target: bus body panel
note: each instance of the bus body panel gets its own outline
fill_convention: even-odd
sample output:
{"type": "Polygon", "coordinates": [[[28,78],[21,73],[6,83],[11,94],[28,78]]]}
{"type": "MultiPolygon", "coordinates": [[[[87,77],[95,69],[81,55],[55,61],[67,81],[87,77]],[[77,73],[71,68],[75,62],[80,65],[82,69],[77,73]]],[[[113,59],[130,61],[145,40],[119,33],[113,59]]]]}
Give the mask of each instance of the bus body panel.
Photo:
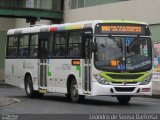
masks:
{"type": "MultiPolygon", "coordinates": [[[[97,70],[95,67],[92,59],[92,70],[91,74],[92,82],[92,94],[90,95],[94,96],[98,95],[107,96],[111,96],[126,95],[139,96],[146,95],[151,96],[152,94],[152,80],[149,84],[145,85],[140,85],[139,86],[140,82],[132,83],[133,82],[129,83],[130,82],[122,84],[124,83],[122,82],[116,83],[112,83],[109,85],[105,85],[101,84],[96,80],[94,76],[99,74],[105,71],[97,70]],[[122,88],[134,88],[134,90],[129,91],[125,90],[127,91],[116,91],[115,87],[122,88]],[[145,89],[145,88],[148,89],[148,88],[151,89],[147,92],[144,92],[143,93],[142,88],[145,89]],[[114,91],[112,92],[111,93],[111,88],[114,91]]],[[[150,75],[152,75],[152,70],[148,71],[145,71],[150,75]]],[[[94,56],[93,54],[92,56],[94,56]]],[[[122,72],[121,74],[123,74],[122,72]]]]}
{"type": "MultiPolygon", "coordinates": [[[[52,81],[51,79],[49,80],[48,78],[48,88],[54,87],[53,86],[53,82],[55,82],[54,86],[55,88],[55,90],[54,91],[49,89],[47,90],[54,92],[63,93],[67,93],[67,80],[70,75],[73,75],[76,79],[78,84],[79,92],[81,95],[82,93],[82,69],[77,69],[80,68],[84,65],[76,66],[72,65],[72,59],[50,59],[49,62],[49,70],[48,72],[52,73],[50,74],[50,78],[52,78],[52,81]]],[[[81,63],[82,65],[82,62],[81,63]]]]}
{"type": "Polygon", "coordinates": [[[6,83],[22,88],[24,88],[24,82],[25,76],[27,73],[31,75],[32,79],[33,85],[34,90],[38,90],[38,59],[6,59],[5,63],[6,67],[5,71],[6,79],[6,83]]]}
{"type": "MultiPolygon", "coordinates": [[[[86,60],[86,51],[84,50],[83,51],[85,55],[81,56],[80,58],[76,57],[71,58],[66,55],[62,57],[62,56],[57,57],[55,56],[49,57],[49,55],[45,58],[46,62],[44,63],[46,66],[46,84],[45,88],[48,92],[67,93],[67,82],[70,75],[74,76],[77,82],[78,92],[81,95],[87,95],[91,96],[100,95],[109,95],[113,96],[126,95],[152,95],[152,81],[148,84],[144,85],[134,84],[125,83],[120,85],[116,84],[104,85],[99,83],[95,76],[101,74],[103,72],[108,72],[110,71],[104,70],[98,70],[95,65],[95,60],[94,55],[95,55],[93,51],[91,59],[87,65],[88,57],[86,60]],[[125,91],[117,92],[116,87],[119,89],[128,88],[135,88],[131,91],[125,91]],[[81,64],[74,65],[72,61],[79,60],[81,64]],[[148,90],[148,87],[150,90],[146,92],[145,90],[148,90]],[[144,91],[141,90],[144,89],[144,91]]],[[[24,88],[25,75],[30,74],[32,78],[33,88],[35,90],[40,90],[40,79],[41,75],[40,68],[41,61],[43,58],[36,57],[35,59],[31,58],[17,58],[19,57],[12,58],[7,56],[5,63],[5,77],[6,83],[19,87],[24,88]]],[[[91,42],[93,45],[96,41],[96,36],[94,33],[96,32],[95,28],[98,27],[98,23],[108,23],[106,24],[112,23],[133,24],[148,25],[145,23],[137,22],[121,20],[117,21],[108,21],[99,20],[95,21],[89,21],[70,24],[70,23],[58,25],[43,26],[27,28],[16,29],[12,29],[7,32],[8,36],[20,36],[24,34],[36,34],[36,33],[40,34],[44,32],[48,32],[53,33],[61,31],[68,33],[66,40],[67,40],[66,45],[67,46],[69,31],[83,30],[89,26],[93,31],[91,42]]],[[[104,27],[103,34],[99,34],[102,36],[110,36],[104,32],[108,32],[107,29],[108,25],[104,27]]],[[[151,70],[144,71],[151,75],[151,70]]],[[[54,36],[50,36],[46,39],[50,40],[54,36]]],[[[82,44],[83,45],[82,50],[88,45],[82,44]]],[[[140,36],[138,35],[123,35],[126,36],[140,36]]],[[[118,73],[121,75],[124,73],[120,71],[116,73],[118,73]]],[[[84,34],[82,34],[81,37],[84,38],[84,34]]],[[[36,46],[40,47],[40,43],[36,46]]],[[[115,27],[114,25],[109,27],[115,27]]],[[[146,36],[149,38],[152,36],[146,36]]],[[[70,50],[66,50],[67,53],[70,50]]],[[[140,73],[139,71],[134,73],[140,73]]],[[[100,33],[100,28],[98,32],[100,33]]],[[[115,72],[111,71],[110,72],[114,73],[115,72]]],[[[50,35],[52,34],[47,34],[50,35]]],[[[54,47],[56,46],[51,46],[54,47]]]]}
{"type": "Polygon", "coordinates": [[[152,82],[151,82],[147,85],[122,85],[120,86],[116,85],[118,86],[114,85],[102,85],[97,82],[93,82],[93,94],[92,94],[93,96],[100,95],[104,96],[105,95],[113,96],[122,95],[129,95],[133,96],[146,95],[151,96],[152,94],[152,82]],[[115,87],[116,89],[116,87],[127,88],[133,88],[131,87],[135,88],[133,91],[129,92],[124,92],[116,91],[115,87]],[[146,89],[150,88],[150,91],[148,92],[143,92],[142,89],[143,87],[143,89],[147,88],[146,89]],[[111,89],[113,89],[113,93],[112,94],[111,89]],[[138,91],[137,93],[138,89],[140,89],[139,93],[138,91]]]}

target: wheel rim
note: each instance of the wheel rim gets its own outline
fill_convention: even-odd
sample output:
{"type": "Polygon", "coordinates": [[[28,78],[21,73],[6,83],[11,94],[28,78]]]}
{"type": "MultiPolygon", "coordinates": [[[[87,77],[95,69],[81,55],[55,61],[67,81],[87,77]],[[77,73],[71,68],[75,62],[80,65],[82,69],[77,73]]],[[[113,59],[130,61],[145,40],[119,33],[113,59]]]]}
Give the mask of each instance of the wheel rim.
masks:
{"type": "Polygon", "coordinates": [[[78,92],[77,85],[73,85],[71,91],[71,93],[72,97],[76,98],[78,96],[78,92]]]}
{"type": "Polygon", "coordinates": [[[31,92],[29,83],[27,83],[26,89],[28,94],[32,93],[31,92]]]}

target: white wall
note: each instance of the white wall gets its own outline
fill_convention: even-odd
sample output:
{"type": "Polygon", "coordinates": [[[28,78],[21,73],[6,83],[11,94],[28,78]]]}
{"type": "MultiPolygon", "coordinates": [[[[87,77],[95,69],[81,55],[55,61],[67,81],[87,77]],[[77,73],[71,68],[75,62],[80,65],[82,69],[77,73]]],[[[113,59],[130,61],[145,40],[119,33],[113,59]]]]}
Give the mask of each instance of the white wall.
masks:
{"type": "Polygon", "coordinates": [[[9,29],[14,28],[15,19],[11,18],[0,18],[0,31],[7,31],[9,29]]]}
{"type": "Polygon", "coordinates": [[[70,9],[69,5],[69,0],[65,0],[65,4],[64,21],[67,22],[71,22],[87,20],[100,19],[125,19],[130,20],[143,21],[149,23],[149,24],[160,23],[160,15],[158,15],[158,13],[160,10],[160,0],[133,0],[121,2],[112,3],[100,5],[88,7],[75,9],[70,9]]]}

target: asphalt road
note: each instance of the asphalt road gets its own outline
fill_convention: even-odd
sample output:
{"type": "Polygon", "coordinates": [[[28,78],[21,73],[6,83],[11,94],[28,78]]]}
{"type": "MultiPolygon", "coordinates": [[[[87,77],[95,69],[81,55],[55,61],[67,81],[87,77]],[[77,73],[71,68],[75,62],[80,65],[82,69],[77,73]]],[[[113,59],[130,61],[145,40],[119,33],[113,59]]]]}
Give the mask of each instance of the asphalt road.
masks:
{"type": "Polygon", "coordinates": [[[26,97],[25,92],[25,91],[19,88],[9,86],[5,87],[6,86],[0,86],[0,98],[9,98],[16,99],[17,101],[11,104],[3,106],[0,107],[0,114],[7,114],[5,113],[14,114],[107,114],[114,114],[128,114],[132,113],[137,114],[137,113],[146,114],[153,114],[160,113],[160,99],[152,98],[137,97],[133,97],[128,105],[120,105],[117,100],[116,98],[110,97],[101,96],[91,97],[86,97],[86,99],[83,103],[77,104],[67,101],[65,95],[61,94],[56,94],[50,93],[45,95],[43,98],[39,99],[31,99],[26,97]]]}

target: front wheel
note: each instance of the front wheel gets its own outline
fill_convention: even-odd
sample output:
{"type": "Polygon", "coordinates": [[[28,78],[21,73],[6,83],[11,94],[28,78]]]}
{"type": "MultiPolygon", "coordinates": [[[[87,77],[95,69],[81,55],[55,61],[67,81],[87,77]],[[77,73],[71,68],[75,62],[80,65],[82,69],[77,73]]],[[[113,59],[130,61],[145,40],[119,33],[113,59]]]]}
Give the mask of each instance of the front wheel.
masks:
{"type": "Polygon", "coordinates": [[[117,101],[118,99],[119,103],[124,105],[129,103],[129,102],[131,98],[131,96],[117,96],[117,101]]]}
{"type": "Polygon", "coordinates": [[[78,88],[77,83],[75,79],[73,79],[70,85],[69,97],[68,95],[69,98],[70,96],[70,100],[75,103],[78,103],[84,101],[85,97],[84,95],[79,95],[78,92],[78,88]]]}

